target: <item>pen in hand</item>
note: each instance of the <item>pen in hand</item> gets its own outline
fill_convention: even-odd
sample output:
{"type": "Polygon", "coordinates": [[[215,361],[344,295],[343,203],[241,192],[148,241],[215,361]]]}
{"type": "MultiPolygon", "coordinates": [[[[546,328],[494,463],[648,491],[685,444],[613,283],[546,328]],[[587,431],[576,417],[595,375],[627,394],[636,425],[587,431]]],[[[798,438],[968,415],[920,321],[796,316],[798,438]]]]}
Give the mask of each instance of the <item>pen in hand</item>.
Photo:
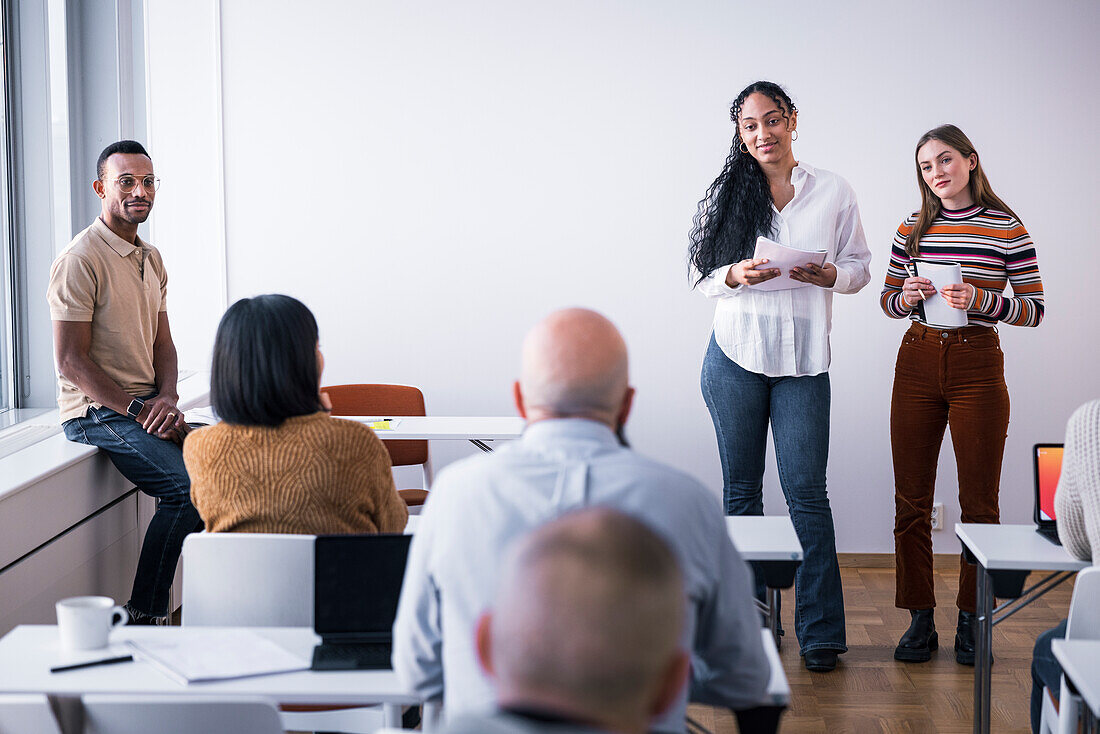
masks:
{"type": "MultiPolygon", "coordinates": [[[[919,276],[916,271],[916,267],[914,263],[910,262],[905,265],[906,272],[908,273],[911,278],[915,278],[919,276]]],[[[926,301],[927,298],[922,287],[917,289],[922,301],[926,301]]]]}
{"type": "Polygon", "coordinates": [[[51,673],[55,673],[68,671],[92,667],[133,661],[133,655],[125,655],[116,657],[85,662],[68,665],[53,667],[49,668],[51,673]]]}

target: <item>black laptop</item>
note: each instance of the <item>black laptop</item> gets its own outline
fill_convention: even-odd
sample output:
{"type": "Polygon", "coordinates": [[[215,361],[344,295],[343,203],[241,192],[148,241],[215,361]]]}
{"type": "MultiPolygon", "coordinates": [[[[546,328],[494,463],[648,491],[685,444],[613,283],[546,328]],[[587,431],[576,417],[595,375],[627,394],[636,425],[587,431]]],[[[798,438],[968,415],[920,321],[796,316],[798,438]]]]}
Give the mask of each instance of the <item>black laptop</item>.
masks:
{"type": "Polygon", "coordinates": [[[1061,545],[1057,530],[1054,506],[1054,498],[1061,472],[1063,444],[1036,444],[1033,449],[1035,485],[1034,520],[1039,534],[1056,544],[1061,545]]]}
{"type": "Polygon", "coordinates": [[[312,664],[314,670],[391,669],[392,631],[402,584],[411,535],[318,535],[315,547],[315,596],[314,629],[323,641],[315,647],[312,664]]]}

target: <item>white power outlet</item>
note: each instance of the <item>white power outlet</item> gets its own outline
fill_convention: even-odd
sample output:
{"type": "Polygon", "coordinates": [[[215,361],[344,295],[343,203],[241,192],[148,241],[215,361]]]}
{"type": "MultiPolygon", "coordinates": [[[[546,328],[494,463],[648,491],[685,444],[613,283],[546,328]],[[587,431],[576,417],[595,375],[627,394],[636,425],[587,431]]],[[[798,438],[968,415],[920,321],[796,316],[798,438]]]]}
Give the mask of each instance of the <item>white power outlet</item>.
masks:
{"type": "Polygon", "coordinates": [[[935,502],[932,507],[931,520],[931,530],[942,530],[944,526],[944,505],[940,502],[935,502]]]}

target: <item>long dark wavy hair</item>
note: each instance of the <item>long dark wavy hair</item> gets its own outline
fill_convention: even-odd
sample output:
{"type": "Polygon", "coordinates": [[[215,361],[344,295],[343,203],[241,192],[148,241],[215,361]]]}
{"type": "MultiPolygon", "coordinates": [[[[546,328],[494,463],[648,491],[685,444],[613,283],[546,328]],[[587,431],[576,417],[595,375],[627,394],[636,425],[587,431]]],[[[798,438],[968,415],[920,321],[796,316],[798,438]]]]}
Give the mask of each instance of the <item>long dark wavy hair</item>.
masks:
{"type": "Polygon", "coordinates": [[[731,105],[730,114],[735,130],[729,154],[722,170],[699,203],[690,234],[689,261],[699,275],[695,285],[716,268],[751,257],[757,237],[772,234],[773,215],[771,208],[773,201],[765,174],[758,163],[747,150],[743,150],[739,127],[741,108],[748,96],[759,91],[775,102],[788,122],[797,109],[790,97],[782,87],[770,81],[756,81],[741,91],[731,105]]]}
{"type": "Polygon", "coordinates": [[[919,242],[942,209],[942,201],[925,183],[920,166],[919,151],[929,141],[936,140],[954,149],[965,159],[974,154],[977,159],[975,168],[970,173],[968,188],[974,204],[1004,212],[1019,220],[1014,211],[998,196],[994,192],[982,168],[980,158],[973,144],[960,128],[952,124],[945,124],[928,131],[918,140],[914,156],[918,185],[921,196],[921,208],[916,221],[906,241],[905,250],[910,257],[919,257],[919,242]]]}

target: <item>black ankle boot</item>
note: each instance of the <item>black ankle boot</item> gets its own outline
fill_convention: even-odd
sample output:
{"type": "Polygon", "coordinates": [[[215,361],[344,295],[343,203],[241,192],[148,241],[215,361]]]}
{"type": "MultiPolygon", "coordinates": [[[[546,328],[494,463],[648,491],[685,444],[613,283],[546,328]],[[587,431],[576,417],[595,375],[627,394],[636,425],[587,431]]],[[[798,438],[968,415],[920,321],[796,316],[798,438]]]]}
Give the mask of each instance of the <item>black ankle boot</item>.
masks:
{"type": "Polygon", "coordinates": [[[925,662],[931,659],[931,651],[938,649],[938,635],[935,629],[933,609],[923,609],[919,610],[911,610],[911,624],[895,649],[894,656],[896,660],[907,662],[925,662]]]}
{"type": "Polygon", "coordinates": [[[957,663],[971,666],[975,665],[975,640],[974,631],[975,617],[974,613],[959,610],[957,628],[954,647],[957,663]]]}

